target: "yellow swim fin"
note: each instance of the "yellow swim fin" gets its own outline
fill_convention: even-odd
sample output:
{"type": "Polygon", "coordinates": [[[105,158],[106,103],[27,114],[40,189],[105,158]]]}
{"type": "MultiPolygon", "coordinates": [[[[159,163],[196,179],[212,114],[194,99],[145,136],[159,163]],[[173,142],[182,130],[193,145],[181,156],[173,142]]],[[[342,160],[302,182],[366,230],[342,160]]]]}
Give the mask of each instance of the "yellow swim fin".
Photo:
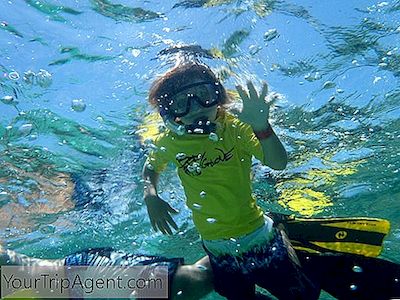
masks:
{"type": "Polygon", "coordinates": [[[282,223],[286,230],[290,240],[295,249],[306,251],[311,253],[334,252],[338,252],[356,254],[371,257],[376,257],[381,253],[383,240],[390,230],[390,222],[384,219],[365,217],[312,218],[306,218],[298,217],[276,213],[271,213],[270,215],[276,224],[282,223]]]}

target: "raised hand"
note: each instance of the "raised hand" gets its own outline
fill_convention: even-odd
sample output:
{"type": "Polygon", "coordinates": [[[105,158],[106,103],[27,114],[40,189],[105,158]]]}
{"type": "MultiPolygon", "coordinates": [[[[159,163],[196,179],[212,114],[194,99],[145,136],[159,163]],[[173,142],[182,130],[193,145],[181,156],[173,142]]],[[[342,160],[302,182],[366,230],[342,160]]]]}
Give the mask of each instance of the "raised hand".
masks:
{"type": "Polygon", "coordinates": [[[248,124],[252,127],[254,131],[258,131],[266,129],[269,125],[270,108],[276,101],[279,97],[273,97],[271,101],[267,102],[266,97],[268,93],[268,85],[264,82],[260,93],[258,93],[251,81],[247,81],[247,91],[241,86],[237,84],[236,88],[243,102],[243,107],[242,111],[238,113],[238,118],[243,122],[248,124]]]}

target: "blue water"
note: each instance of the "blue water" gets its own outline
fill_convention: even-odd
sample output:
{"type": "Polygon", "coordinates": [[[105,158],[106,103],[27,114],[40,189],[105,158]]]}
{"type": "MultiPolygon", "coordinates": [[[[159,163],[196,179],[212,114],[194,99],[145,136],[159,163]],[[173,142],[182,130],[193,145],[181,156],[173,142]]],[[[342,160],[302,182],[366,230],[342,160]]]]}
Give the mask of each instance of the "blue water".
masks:
{"type": "MultiPolygon", "coordinates": [[[[266,79],[271,90],[283,95],[272,115],[274,125],[289,152],[290,163],[286,171],[278,172],[259,166],[255,167],[254,191],[263,208],[314,216],[369,216],[387,218],[392,222],[391,232],[385,241],[383,257],[400,262],[400,189],[398,140],[400,136],[400,1],[394,1],[267,1],[191,0],[183,1],[59,1],[3,0],[0,4],[0,179],[0,232],[3,243],[20,252],[41,257],[60,257],[83,247],[108,246],[129,250],[185,257],[190,263],[203,254],[174,170],[168,170],[161,180],[162,196],[181,212],[176,218],[181,231],[172,237],[165,237],[151,231],[142,199],[141,169],[147,147],[137,132],[150,110],[146,102],[147,91],[153,79],[168,68],[166,62],[156,58],[159,51],[176,44],[197,44],[220,55],[220,59],[205,59],[223,78],[227,89],[234,89],[235,83],[251,79],[258,83],[266,79]]],[[[220,299],[213,294],[207,299],[220,299]]]]}

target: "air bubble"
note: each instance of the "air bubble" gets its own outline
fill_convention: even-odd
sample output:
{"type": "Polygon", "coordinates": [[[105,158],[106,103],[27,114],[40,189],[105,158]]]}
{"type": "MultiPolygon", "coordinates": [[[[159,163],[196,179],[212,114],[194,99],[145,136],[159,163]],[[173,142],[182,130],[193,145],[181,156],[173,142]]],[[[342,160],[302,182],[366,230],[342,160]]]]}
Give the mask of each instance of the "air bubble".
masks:
{"type": "Polygon", "coordinates": [[[36,74],[33,71],[29,70],[25,72],[23,78],[24,82],[28,84],[33,84],[35,79],[36,74]]]}
{"type": "Polygon", "coordinates": [[[131,53],[135,58],[139,56],[141,52],[139,49],[133,49],[131,52],[131,53]]]}
{"type": "Polygon", "coordinates": [[[310,73],[306,74],[304,77],[304,79],[310,82],[315,81],[321,79],[321,76],[319,72],[315,72],[314,74],[310,73]]]}
{"type": "Polygon", "coordinates": [[[1,98],[1,101],[5,104],[15,104],[15,101],[13,96],[8,96],[10,95],[6,96],[5,96],[1,98]]]}
{"type": "Polygon", "coordinates": [[[264,34],[264,39],[266,42],[270,41],[275,38],[279,36],[279,34],[277,30],[278,29],[271,29],[267,31],[264,34]]]}
{"type": "Polygon", "coordinates": [[[195,171],[196,169],[193,165],[189,165],[187,168],[187,170],[191,173],[195,171]]]}
{"type": "Polygon", "coordinates": [[[337,85],[333,82],[331,81],[326,81],[323,85],[323,89],[328,89],[333,88],[337,85]]]}
{"type": "Polygon", "coordinates": [[[363,269],[359,266],[355,265],[354,267],[353,265],[352,271],[356,273],[362,273],[363,271],[363,269]]]}
{"type": "Polygon", "coordinates": [[[352,284],[350,286],[350,290],[352,291],[356,291],[358,287],[356,286],[358,285],[352,284]]]}
{"type": "Polygon", "coordinates": [[[24,135],[29,135],[31,133],[33,126],[32,124],[24,124],[20,126],[18,130],[20,134],[26,136],[24,135]]]}
{"type": "Polygon", "coordinates": [[[205,191],[201,191],[200,194],[201,199],[202,198],[206,197],[206,192],[205,191]]]}
{"type": "Polygon", "coordinates": [[[5,201],[9,199],[9,196],[7,192],[3,191],[1,192],[0,193],[0,202],[5,201]]]}
{"type": "Polygon", "coordinates": [[[206,221],[211,224],[215,223],[217,220],[214,218],[207,218],[206,221]]]}
{"type": "Polygon", "coordinates": [[[202,207],[200,204],[194,203],[193,206],[194,209],[200,210],[202,207]]]}
{"type": "Polygon", "coordinates": [[[193,131],[194,133],[199,134],[203,134],[204,133],[204,129],[199,128],[195,128],[193,131]]]}
{"type": "Polygon", "coordinates": [[[47,71],[43,69],[40,69],[38,73],[36,75],[36,82],[40,87],[44,88],[48,88],[52,83],[52,75],[47,71]]]}
{"type": "Polygon", "coordinates": [[[74,111],[78,112],[82,112],[86,109],[86,105],[84,101],[81,99],[74,99],[73,101],[72,99],[71,107],[74,111]]]}
{"type": "Polygon", "coordinates": [[[19,79],[20,77],[19,73],[15,71],[13,71],[9,73],[8,76],[10,80],[14,80],[15,81],[19,79]]]}
{"type": "Polygon", "coordinates": [[[210,133],[209,135],[209,139],[212,141],[217,142],[219,139],[218,135],[215,133],[210,133]]]}
{"type": "Polygon", "coordinates": [[[203,271],[207,271],[209,269],[203,265],[197,265],[197,268],[203,271]]]}
{"type": "Polygon", "coordinates": [[[176,155],[176,159],[178,160],[182,160],[186,158],[186,154],[184,153],[179,153],[176,155]]]}

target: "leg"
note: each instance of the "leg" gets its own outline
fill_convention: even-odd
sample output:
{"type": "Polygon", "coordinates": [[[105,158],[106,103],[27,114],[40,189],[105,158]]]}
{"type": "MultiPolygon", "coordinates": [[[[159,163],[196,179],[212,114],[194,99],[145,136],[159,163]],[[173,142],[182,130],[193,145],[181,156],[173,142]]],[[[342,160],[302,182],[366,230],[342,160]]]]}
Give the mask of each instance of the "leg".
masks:
{"type": "Polygon", "coordinates": [[[210,263],[208,257],[206,256],[192,265],[182,265],[178,266],[177,270],[172,280],[171,294],[171,298],[174,299],[184,300],[187,299],[200,299],[205,296],[213,290],[213,276],[210,263]]]}
{"type": "Polygon", "coordinates": [[[267,267],[259,268],[255,271],[255,280],[258,285],[266,289],[279,299],[296,300],[311,300],[319,298],[320,290],[319,286],[311,281],[302,270],[296,255],[284,232],[277,230],[274,238],[266,250],[267,267]]]}
{"type": "Polygon", "coordinates": [[[255,283],[251,281],[249,276],[243,274],[242,270],[235,257],[229,255],[215,256],[209,252],[210,261],[213,273],[214,280],[213,282],[215,291],[228,299],[233,300],[241,300],[245,299],[248,300],[255,299],[255,283]]]}
{"type": "Polygon", "coordinates": [[[9,265],[32,266],[45,266],[49,267],[51,266],[58,267],[64,265],[64,259],[42,259],[30,257],[23,254],[20,254],[14,251],[3,248],[0,244],[0,265],[9,265]]]}

